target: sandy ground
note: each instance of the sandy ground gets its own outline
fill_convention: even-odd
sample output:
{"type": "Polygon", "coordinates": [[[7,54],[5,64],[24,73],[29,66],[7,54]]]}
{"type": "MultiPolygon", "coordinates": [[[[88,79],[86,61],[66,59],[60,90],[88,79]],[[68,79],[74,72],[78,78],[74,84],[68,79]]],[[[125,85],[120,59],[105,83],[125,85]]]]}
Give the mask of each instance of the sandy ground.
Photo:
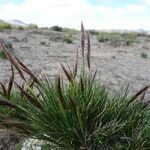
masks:
{"type": "MultiPolygon", "coordinates": [[[[100,77],[102,81],[104,81],[106,85],[112,87],[113,89],[117,89],[130,83],[131,88],[134,92],[138,90],[144,86],[150,84],[150,37],[143,36],[139,37],[136,42],[129,46],[122,45],[116,46],[113,45],[108,42],[104,43],[100,43],[95,35],[90,35],[91,39],[91,45],[92,49],[91,56],[91,62],[92,70],[98,68],[100,77]],[[141,57],[142,52],[147,53],[149,58],[146,59],[141,57]]],[[[16,56],[28,66],[36,72],[45,75],[51,76],[57,73],[60,69],[60,62],[64,63],[67,61],[70,65],[75,59],[76,50],[80,45],[80,33],[72,32],[60,32],[50,31],[50,29],[38,29],[33,30],[29,30],[19,31],[15,30],[9,31],[0,31],[0,37],[8,40],[12,42],[14,50],[16,56]],[[69,36],[73,39],[73,43],[71,44],[64,43],[62,40],[64,36],[69,36]],[[16,37],[19,41],[14,41],[12,37],[16,37]],[[27,41],[24,41],[25,37],[27,39],[27,41]]],[[[5,81],[9,79],[10,73],[10,63],[6,60],[0,59],[0,81],[5,81]]]]}

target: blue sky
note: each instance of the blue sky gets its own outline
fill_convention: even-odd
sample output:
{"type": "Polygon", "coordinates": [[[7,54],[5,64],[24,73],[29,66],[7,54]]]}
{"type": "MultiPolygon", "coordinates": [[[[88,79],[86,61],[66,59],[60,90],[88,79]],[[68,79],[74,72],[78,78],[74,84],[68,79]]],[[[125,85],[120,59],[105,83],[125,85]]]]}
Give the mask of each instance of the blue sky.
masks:
{"type": "Polygon", "coordinates": [[[0,5],[4,5],[8,3],[10,3],[19,4],[23,2],[25,0],[0,0],[0,5]]]}
{"type": "Polygon", "coordinates": [[[87,0],[90,4],[95,5],[101,5],[102,4],[107,5],[111,5],[112,7],[116,7],[130,4],[137,4],[141,1],[137,0],[87,0]]]}
{"type": "Polygon", "coordinates": [[[150,30],[150,23],[149,19],[150,13],[150,0],[0,0],[0,19],[6,20],[17,19],[21,20],[27,23],[36,23],[40,26],[47,26],[58,25],[66,27],[80,28],[80,23],[82,19],[87,28],[94,29],[125,29],[132,30],[141,29],[150,30]]]}

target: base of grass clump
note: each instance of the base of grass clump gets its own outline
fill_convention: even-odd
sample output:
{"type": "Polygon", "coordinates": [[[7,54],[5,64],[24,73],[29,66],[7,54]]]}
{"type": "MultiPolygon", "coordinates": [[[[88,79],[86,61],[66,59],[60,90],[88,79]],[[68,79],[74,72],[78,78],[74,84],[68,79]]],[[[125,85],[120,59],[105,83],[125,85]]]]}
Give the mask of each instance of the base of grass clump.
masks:
{"type": "Polygon", "coordinates": [[[65,65],[61,64],[62,69],[65,75],[66,80],[58,74],[53,79],[47,78],[42,79],[37,77],[30,69],[16,58],[12,56],[5,50],[5,54],[12,65],[12,76],[7,86],[1,83],[1,88],[0,95],[1,93],[0,104],[4,109],[8,107],[9,109],[14,111],[14,115],[1,110],[0,117],[0,122],[7,127],[14,127],[19,132],[23,132],[26,136],[28,138],[36,139],[40,141],[40,147],[45,150],[49,149],[84,150],[120,150],[150,149],[150,110],[148,106],[150,101],[144,103],[144,96],[147,90],[150,86],[145,87],[132,96],[128,96],[129,89],[127,88],[122,91],[119,91],[113,94],[104,86],[101,83],[96,77],[97,71],[93,73],[91,71],[91,65],[90,58],[91,48],[89,35],[87,32],[87,41],[85,41],[85,32],[82,24],[81,29],[81,50],[82,55],[81,59],[81,69],[78,68],[79,57],[77,51],[75,63],[73,67],[65,67],[65,65]],[[13,67],[17,70],[24,82],[24,84],[20,85],[14,81],[14,74],[13,67]],[[14,98],[14,93],[12,84],[14,83],[17,88],[17,98],[14,98]],[[87,51],[85,48],[85,42],[87,42],[87,51]],[[20,104],[16,99],[21,101],[20,104]],[[28,75],[28,79],[24,74],[28,75]],[[22,116],[21,119],[18,113],[22,116]]]}

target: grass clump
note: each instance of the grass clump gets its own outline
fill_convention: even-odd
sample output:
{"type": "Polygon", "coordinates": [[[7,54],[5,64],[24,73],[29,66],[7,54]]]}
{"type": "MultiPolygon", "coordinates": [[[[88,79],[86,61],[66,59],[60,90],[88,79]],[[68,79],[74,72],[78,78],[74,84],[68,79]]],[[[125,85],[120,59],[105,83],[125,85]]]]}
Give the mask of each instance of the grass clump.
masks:
{"type": "Polygon", "coordinates": [[[68,44],[72,44],[73,42],[73,40],[69,37],[65,36],[63,39],[63,43],[64,42],[68,44]]]}
{"type": "Polygon", "coordinates": [[[147,53],[143,52],[141,53],[141,57],[147,59],[145,58],[149,58],[148,57],[147,53]]]}
{"type": "Polygon", "coordinates": [[[12,28],[11,24],[3,22],[0,22],[0,29],[12,29],[12,28]]]}
{"type": "Polygon", "coordinates": [[[57,26],[53,26],[50,28],[54,31],[62,32],[63,30],[63,28],[56,25],[57,26]]]}
{"type": "MultiPolygon", "coordinates": [[[[9,90],[2,90],[5,96],[5,100],[0,99],[0,106],[6,106],[13,109],[19,108],[26,118],[23,119],[18,118],[12,125],[11,115],[9,118],[9,125],[24,131],[28,138],[32,138],[42,140],[44,144],[41,144],[42,149],[47,150],[53,149],[76,150],[89,150],[87,149],[96,150],[119,150],[149,149],[150,145],[150,110],[148,106],[150,101],[144,103],[144,97],[145,93],[150,86],[147,86],[143,88],[134,95],[130,96],[128,94],[128,88],[122,91],[119,91],[115,94],[111,94],[109,90],[101,84],[101,82],[96,78],[97,70],[93,73],[91,71],[90,56],[91,50],[89,34],[87,32],[87,40],[86,42],[84,29],[82,24],[81,29],[81,50],[82,55],[81,59],[81,68],[79,71],[79,52],[77,51],[75,64],[71,67],[61,64],[62,69],[67,80],[64,81],[64,77],[58,74],[52,79],[47,77],[42,79],[38,78],[32,71],[15,57],[12,57],[9,53],[5,52],[9,60],[20,75],[25,84],[22,86],[15,82],[14,82],[17,87],[19,92],[25,103],[21,104],[17,103],[9,96],[14,94],[9,90]],[[26,82],[28,81],[24,73],[25,73],[29,76],[30,82],[26,82]],[[85,43],[87,42],[87,49],[85,49],[85,43]]],[[[0,120],[4,125],[8,125],[4,117],[5,112],[1,112],[0,120]]],[[[12,81],[14,81],[14,76],[10,81],[8,89],[11,89],[12,85],[12,81]]]]}

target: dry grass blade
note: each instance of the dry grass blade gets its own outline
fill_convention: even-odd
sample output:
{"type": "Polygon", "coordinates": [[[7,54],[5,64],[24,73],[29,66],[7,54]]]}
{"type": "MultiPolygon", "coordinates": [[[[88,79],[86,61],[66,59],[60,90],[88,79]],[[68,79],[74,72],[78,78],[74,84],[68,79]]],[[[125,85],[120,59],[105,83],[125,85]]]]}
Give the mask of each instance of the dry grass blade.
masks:
{"type": "Polygon", "coordinates": [[[76,117],[77,115],[77,105],[73,99],[71,97],[71,105],[73,109],[74,113],[75,111],[76,117]]]}
{"type": "Polygon", "coordinates": [[[72,85],[73,81],[73,78],[71,72],[69,73],[66,68],[65,68],[63,64],[61,64],[61,66],[67,78],[72,85]]]}
{"type": "Polygon", "coordinates": [[[39,103],[37,99],[33,97],[29,94],[27,93],[29,92],[24,91],[22,87],[15,82],[15,83],[21,92],[33,105],[42,110],[43,109],[41,104],[39,103]]]}
{"type": "Polygon", "coordinates": [[[92,82],[94,82],[97,74],[98,69],[96,69],[93,76],[92,82]]]}
{"type": "Polygon", "coordinates": [[[85,40],[85,33],[83,23],[81,21],[81,44],[82,54],[82,58],[84,58],[84,54],[85,40]]]}
{"type": "Polygon", "coordinates": [[[1,45],[3,49],[2,49],[4,52],[7,58],[16,69],[20,75],[23,80],[26,80],[23,74],[16,61],[15,58],[12,57],[10,53],[7,52],[7,48],[5,46],[1,45]]]}
{"type": "Polygon", "coordinates": [[[134,95],[128,103],[127,105],[128,105],[134,101],[136,99],[147,90],[150,86],[146,86],[143,88],[134,95]]]}
{"type": "Polygon", "coordinates": [[[39,83],[38,79],[32,72],[28,67],[27,69],[27,66],[21,62],[17,57],[16,59],[17,61],[22,68],[22,70],[32,77],[32,80],[33,78],[34,82],[39,83]]]}
{"type": "Polygon", "coordinates": [[[64,97],[62,93],[61,83],[60,79],[60,75],[57,75],[56,80],[56,88],[59,99],[64,109],[66,108],[66,103],[64,97]]]}
{"type": "Polygon", "coordinates": [[[30,129],[31,131],[31,127],[27,124],[23,122],[15,121],[11,119],[7,119],[9,118],[3,120],[3,124],[13,127],[15,127],[22,130],[23,132],[24,130],[26,134],[29,133],[30,129]]]}
{"type": "Polygon", "coordinates": [[[82,77],[80,77],[80,82],[81,90],[83,93],[84,89],[84,85],[82,77]]]}
{"type": "Polygon", "coordinates": [[[17,106],[9,101],[5,99],[0,99],[0,105],[1,105],[11,108],[15,108],[13,109],[17,108],[17,106]]]}
{"type": "Polygon", "coordinates": [[[7,96],[10,97],[10,95],[12,88],[14,80],[14,69],[12,65],[11,66],[12,74],[10,79],[9,82],[7,92],[7,96]]]}
{"type": "Polygon", "coordinates": [[[141,96],[140,101],[143,101],[145,97],[146,93],[147,90],[145,90],[141,96]]]}
{"type": "Polygon", "coordinates": [[[74,79],[77,75],[78,67],[79,53],[78,49],[77,48],[76,57],[76,61],[74,67],[74,79]]]}
{"type": "Polygon", "coordinates": [[[87,33],[87,63],[89,71],[90,69],[90,57],[91,47],[90,40],[89,33],[87,33]]]}
{"type": "Polygon", "coordinates": [[[0,83],[2,90],[2,92],[1,92],[3,95],[4,96],[8,95],[7,94],[7,90],[4,84],[2,83],[0,83]]]}
{"type": "Polygon", "coordinates": [[[33,80],[29,83],[29,87],[32,88],[33,88],[33,87],[35,83],[35,81],[33,80]]]}

